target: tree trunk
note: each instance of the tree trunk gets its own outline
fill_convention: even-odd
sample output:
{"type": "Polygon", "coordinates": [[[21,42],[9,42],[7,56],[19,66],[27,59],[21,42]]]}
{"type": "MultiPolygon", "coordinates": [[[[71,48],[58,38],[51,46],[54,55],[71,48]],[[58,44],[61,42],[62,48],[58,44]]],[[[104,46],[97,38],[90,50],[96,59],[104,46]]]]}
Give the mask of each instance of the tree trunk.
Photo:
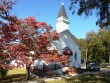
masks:
{"type": "Polygon", "coordinates": [[[30,78],[30,64],[28,65],[26,65],[26,80],[29,80],[30,78]]]}
{"type": "Polygon", "coordinates": [[[55,64],[55,71],[57,69],[56,66],[56,61],[55,64]]]}

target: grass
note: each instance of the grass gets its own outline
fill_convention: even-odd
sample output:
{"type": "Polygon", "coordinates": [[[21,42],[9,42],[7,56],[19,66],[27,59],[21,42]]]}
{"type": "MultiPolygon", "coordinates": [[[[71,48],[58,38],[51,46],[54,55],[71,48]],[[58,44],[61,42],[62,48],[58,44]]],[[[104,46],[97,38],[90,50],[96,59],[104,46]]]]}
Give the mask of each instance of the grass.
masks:
{"type": "MultiPolygon", "coordinates": [[[[83,75],[72,77],[70,78],[72,79],[68,79],[64,78],[58,80],[58,79],[52,81],[48,81],[45,83],[110,83],[110,71],[109,73],[105,73],[93,74],[83,75]]],[[[26,70],[24,69],[11,69],[13,70],[9,70],[5,79],[1,79],[1,76],[0,79],[0,83],[10,83],[18,81],[23,81],[21,82],[26,81],[26,77],[25,79],[26,74],[26,70]]],[[[32,80],[34,80],[33,78],[32,80]]]]}
{"type": "Polygon", "coordinates": [[[54,81],[48,81],[45,83],[65,83],[65,80],[56,80],[54,81]]]}
{"type": "Polygon", "coordinates": [[[26,79],[26,72],[25,68],[18,68],[10,70],[9,70],[6,77],[3,79],[2,80],[0,76],[0,83],[9,83],[19,81],[25,81],[26,79]]]}
{"type": "Polygon", "coordinates": [[[24,68],[14,68],[16,69],[9,70],[7,74],[7,76],[13,75],[16,74],[26,74],[26,69],[24,68]]]}
{"type": "Polygon", "coordinates": [[[49,83],[110,83],[110,71],[109,73],[105,73],[95,74],[91,74],[79,76],[71,77],[73,78],[69,79],[64,78],[60,80],[48,81],[46,82],[49,83]]]}

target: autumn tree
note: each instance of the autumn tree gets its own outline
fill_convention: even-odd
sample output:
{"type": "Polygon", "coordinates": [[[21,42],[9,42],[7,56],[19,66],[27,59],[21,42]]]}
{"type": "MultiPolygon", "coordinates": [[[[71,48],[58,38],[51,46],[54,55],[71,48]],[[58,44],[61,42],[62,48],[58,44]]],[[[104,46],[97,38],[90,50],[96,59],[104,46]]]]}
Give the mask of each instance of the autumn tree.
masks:
{"type": "Polygon", "coordinates": [[[19,45],[20,45],[24,48],[26,49],[24,50],[19,52],[20,56],[21,55],[23,54],[24,56],[25,57],[31,58],[30,62],[29,59],[27,60],[24,58],[25,59],[22,58],[23,56],[21,58],[23,59],[20,59],[22,62],[26,64],[26,68],[28,72],[28,76],[29,76],[29,72],[30,66],[35,59],[43,54],[44,54],[45,57],[45,55],[54,53],[55,48],[53,51],[48,49],[50,48],[48,47],[51,47],[51,41],[53,40],[57,40],[58,38],[58,33],[55,31],[51,31],[52,27],[48,25],[44,22],[35,21],[37,20],[33,17],[28,17],[30,18],[26,18],[20,22],[22,22],[22,23],[19,28],[19,25],[17,30],[18,32],[19,37],[18,35],[18,38],[20,39],[18,39],[20,43],[19,45]],[[33,54],[30,53],[33,52],[33,54]]]}
{"type": "Polygon", "coordinates": [[[9,65],[12,60],[13,60],[15,56],[10,54],[9,48],[11,49],[10,45],[11,46],[13,42],[14,41],[15,41],[17,37],[16,34],[16,30],[14,26],[19,25],[19,21],[16,16],[12,15],[11,16],[9,12],[11,11],[13,3],[14,4],[16,3],[13,1],[7,0],[3,0],[1,1],[0,2],[0,70],[4,70],[2,71],[9,69],[13,67],[12,65],[9,65]]]}
{"type": "Polygon", "coordinates": [[[110,9],[109,4],[110,6],[110,1],[108,0],[71,0],[70,9],[71,10],[72,10],[73,15],[75,11],[76,13],[77,11],[78,16],[79,15],[85,14],[86,16],[90,16],[94,13],[98,16],[98,20],[96,21],[96,25],[98,25],[102,28],[106,27],[110,25],[110,9]]]}
{"type": "Polygon", "coordinates": [[[0,24],[0,68],[5,69],[9,69],[13,67],[15,67],[15,65],[11,65],[10,62],[14,60],[15,60],[15,63],[17,63],[17,67],[20,67],[20,65],[26,64],[27,74],[27,79],[29,79],[29,76],[30,66],[33,62],[36,57],[42,55],[40,54],[45,53],[48,54],[53,52],[49,50],[48,51],[48,47],[52,45],[49,43],[53,40],[57,40],[58,38],[58,33],[55,31],[51,31],[52,27],[48,25],[44,22],[40,22],[38,21],[33,17],[31,17],[23,19],[19,19],[15,16],[10,15],[10,11],[12,8],[13,4],[15,4],[16,3],[10,0],[4,0],[0,2],[0,15],[1,19],[0,24]],[[32,51],[33,53],[33,54],[31,53],[32,51]]]}
{"type": "Polygon", "coordinates": [[[52,58],[52,57],[50,56],[55,55],[53,58],[56,62],[57,61],[67,61],[68,57],[66,56],[58,56],[57,57],[58,53],[55,49],[49,49],[53,46],[51,46],[51,42],[58,39],[59,35],[54,29],[52,32],[52,27],[46,23],[44,22],[40,22],[35,19],[35,17],[30,17],[22,19],[18,19],[17,16],[11,15],[10,16],[10,12],[12,8],[12,7],[15,3],[14,1],[10,0],[2,0],[0,3],[0,38],[0,68],[3,69],[8,69],[13,68],[17,66],[18,67],[25,65],[26,65],[27,74],[26,75],[26,79],[29,79],[30,73],[30,68],[32,63],[33,65],[34,60],[40,56],[43,55],[42,57],[48,56],[48,59],[52,58]],[[14,60],[17,65],[13,65],[9,63],[12,61],[14,60]]]}
{"type": "MultiPolygon", "coordinates": [[[[45,60],[50,64],[54,62],[56,66],[57,62],[58,63],[63,64],[61,65],[65,66],[69,64],[69,58],[68,60],[69,56],[67,55],[62,55],[57,53],[59,52],[55,51],[54,52],[56,53],[48,54],[43,54],[39,57],[43,57],[41,58],[45,60]]],[[[54,68],[57,69],[56,67],[54,68]]]]}
{"type": "Polygon", "coordinates": [[[14,2],[6,0],[4,0],[0,2],[0,67],[4,68],[8,68],[10,66],[6,64],[9,63],[12,58],[10,55],[9,51],[8,50],[9,45],[11,45],[14,40],[15,42],[16,38],[16,30],[14,26],[18,25],[19,23],[19,22],[16,16],[11,16],[9,13],[12,8],[12,5],[15,4],[14,2]],[[12,25],[13,24],[15,25],[12,25]]]}

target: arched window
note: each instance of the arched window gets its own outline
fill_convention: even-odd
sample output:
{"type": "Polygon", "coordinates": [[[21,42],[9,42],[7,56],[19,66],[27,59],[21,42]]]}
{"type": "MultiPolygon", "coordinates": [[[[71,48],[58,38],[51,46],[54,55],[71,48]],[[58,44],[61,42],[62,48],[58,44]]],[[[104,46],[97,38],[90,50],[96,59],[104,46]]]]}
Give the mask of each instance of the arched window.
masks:
{"type": "Polygon", "coordinates": [[[73,55],[73,54],[72,50],[68,47],[65,47],[63,50],[63,54],[66,55],[73,55]]]}

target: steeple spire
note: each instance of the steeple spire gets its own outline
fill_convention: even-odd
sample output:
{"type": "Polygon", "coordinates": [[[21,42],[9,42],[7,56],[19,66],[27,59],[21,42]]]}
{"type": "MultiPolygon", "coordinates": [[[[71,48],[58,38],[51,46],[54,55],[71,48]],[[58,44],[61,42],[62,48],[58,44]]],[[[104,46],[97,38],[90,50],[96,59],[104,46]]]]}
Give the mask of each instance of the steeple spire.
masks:
{"type": "Polygon", "coordinates": [[[69,21],[68,23],[68,19],[65,9],[63,1],[61,7],[61,8],[57,17],[56,28],[57,32],[61,32],[60,33],[66,30],[68,30],[69,26],[68,28],[69,21]]]}
{"type": "Polygon", "coordinates": [[[61,5],[60,11],[57,17],[58,18],[63,16],[64,18],[68,19],[65,9],[63,1],[62,3],[62,7],[61,5]]]}

